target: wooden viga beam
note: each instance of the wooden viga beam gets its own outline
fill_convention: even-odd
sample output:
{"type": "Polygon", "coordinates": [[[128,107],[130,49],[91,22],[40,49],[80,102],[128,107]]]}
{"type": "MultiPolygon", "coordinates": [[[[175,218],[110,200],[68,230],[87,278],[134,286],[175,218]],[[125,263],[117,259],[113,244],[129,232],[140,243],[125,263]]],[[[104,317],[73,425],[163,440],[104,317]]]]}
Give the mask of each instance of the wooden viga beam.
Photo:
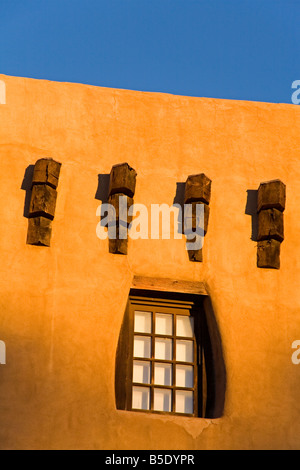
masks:
{"type": "Polygon", "coordinates": [[[29,211],[29,216],[27,238],[27,244],[41,246],[50,246],[52,230],[52,224],[55,214],[57,195],[57,186],[58,186],[61,164],[51,159],[42,158],[38,160],[35,165],[32,182],[32,190],[29,211]]]}
{"type": "Polygon", "coordinates": [[[193,237],[196,231],[202,233],[203,238],[206,234],[208,229],[209,213],[209,205],[211,194],[211,185],[212,181],[203,173],[199,174],[188,176],[185,186],[185,194],[184,201],[185,207],[187,204],[191,205],[192,211],[187,212],[185,208],[184,213],[184,232],[187,237],[187,249],[190,261],[195,262],[203,262],[203,248],[197,249],[189,249],[191,243],[195,242],[197,236],[193,237]],[[203,216],[198,221],[197,212],[197,206],[201,204],[203,211],[203,216]]]}
{"type": "Polygon", "coordinates": [[[118,254],[127,255],[128,245],[128,235],[127,231],[132,218],[128,216],[128,210],[133,204],[133,199],[135,192],[137,172],[127,163],[121,163],[113,166],[110,173],[109,194],[108,203],[114,208],[114,212],[108,216],[109,251],[111,254],[118,254]],[[124,210],[120,211],[120,200],[122,201],[121,204],[125,204],[124,210]]]}
{"type": "Polygon", "coordinates": [[[286,187],[284,183],[279,180],[274,180],[261,183],[258,190],[258,201],[257,205],[258,217],[258,230],[257,261],[257,266],[260,268],[267,268],[280,269],[280,246],[284,238],[284,222],[283,213],[285,208],[286,196],[286,187]]]}

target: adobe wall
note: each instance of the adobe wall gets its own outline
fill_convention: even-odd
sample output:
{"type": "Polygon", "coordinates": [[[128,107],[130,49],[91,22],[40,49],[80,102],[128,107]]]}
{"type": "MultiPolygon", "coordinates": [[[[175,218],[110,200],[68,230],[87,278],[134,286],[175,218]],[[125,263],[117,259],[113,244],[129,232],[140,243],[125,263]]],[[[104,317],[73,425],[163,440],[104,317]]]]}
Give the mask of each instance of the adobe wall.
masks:
{"type": "Polygon", "coordinates": [[[7,365],[0,365],[0,448],[5,449],[175,449],[300,448],[300,406],[299,402],[300,368],[291,362],[292,342],[300,338],[300,217],[300,171],[299,158],[300,108],[293,105],[207,99],[110,89],[11,77],[0,75],[6,86],[6,104],[0,105],[0,222],[0,340],[5,341],[7,350],[7,365]],[[216,420],[154,415],[116,410],[114,391],[115,356],[119,333],[133,275],[160,277],[205,282],[210,293],[222,337],[227,373],[227,391],[224,417],[216,420]],[[176,193],[176,184],[185,182],[188,175],[203,172],[212,180],[209,228],[205,240],[202,263],[190,263],[185,248],[185,240],[129,240],[128,256],[109,254],[107,242],[96,237],[98,174],[110,174],[112,164],[127,162],[138,172],[135,203],[160,203],[172,204],[176,193]],[[287,196],[284,218],[285,238],[281,246],[281,270],[259,269],[256,265],[256,242],[251,240],[252,220],[247,203],[247,191],[258,189],[259,183],[278,178],[286,184],[287,196]],[[51,248],[26,245],[28,219],[23,216],[27,181],[24,177],[25,169],[43,157],[50,157],[62,163],[51,248]]]}

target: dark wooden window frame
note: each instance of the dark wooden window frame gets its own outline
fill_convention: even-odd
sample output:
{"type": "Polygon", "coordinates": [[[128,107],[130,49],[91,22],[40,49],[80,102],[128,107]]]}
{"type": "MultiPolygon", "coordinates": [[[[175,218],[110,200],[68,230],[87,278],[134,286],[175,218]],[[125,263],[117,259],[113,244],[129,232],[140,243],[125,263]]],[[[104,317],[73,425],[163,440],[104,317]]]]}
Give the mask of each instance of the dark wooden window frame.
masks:
{"type": "Polygon", "coordinates": [[[120,408],[132,411],[194,417],[202,416],[203,404],[205,397],[203,393],[203,379],[204,369],[201,338],[201,309],[191,300],[177,300],[162,298],[153,298],[131,295],[129,298],[124,320],[122,337],[123,341],[119,345],[117,357],[117,363],[123,363],[119,368],[119,380],[116,380],[116,395],[119,402],[122,402],[120,408]],[[150,389],[150,410],[132,409],[132,390],[134,386],[150,389]],[[193,413],[181,413],[175,411],[175,398],[177,390],[189,391],[193,392],[193,413]],[[152,324],[151,333],[134,332],[134,314],[135,310],[148,311],[152,313],[152,324]],[[166,389],[171,390],[172,396],[172,404],[171,411],[164,411],[154,410],[154,389],[166,389]],[[154,383],[154,367],[156,363],[162,363],[171,364],[172,368],[172,385],[159,385],[154,383]],[[150,384],[133,382],[133,367],[134,361],[151,363],[151,377],[150,384]],[[176,365],[185,365],[192,366],[194,370],[193,387],[176,386],[176,365]],[[156,313],[171,314],[173,321],[173,330],[172,335],[156,334],[155,329],[155,317],[156,313]],[[181,336],[177,336],[176,325],[177,315],[190,316],[194,317],[194,333],[193,337],[181,336]],[[134,357],[133,353],[134,339],[135,336],[151,338],[151,357],[147,358],[134,357]],[[193,341],[193,362],[176,361],[176,341],[193,341]],[[172,359],[161,359],[155,358],[155,338],[169,339],[172,340],[172,359]]]}
{"type": "MultiPolygon", "coordinates": [[[[226,370],[223,352],[221,337],[211,301],[209,296],[201,292],[196,294],[180,292],[131,288],[129,297],[121,328],[116,355],[115,384],[116,409],[145,413],[151,413],[180,416],[203,417],[211,419],[220,418],[224,413],[226,386],[226,370]],[[196,405],[192,414],[165,411],[145,410],[132,410],[132,387],[134,320],[131,302],[136,302],[139,306],[136,310],[142,310],[145,306],[158,305],[167,309],[188,310],[194,318],[195,326],[195,341],[193,345],[197,345],[197,362],[194,372],[198,371],[193,387],[197,386],[197,392],[194,397],[198,396],[196,405]]],[[[173,376],[173,386],[175,382],[175,376],[173,376]]],[[[137,386],[144,386],[138,382],[137,386]]],[[[161,388],[168,388],[164,384],[161,388]]],[[[156,361],[152,358],[151,364],[156,361]]],[[[175,334],[173,329],[172,339],[175,334]]],[[[137,336],[143,336],[139,332],[137,336]]],[[[139,362],[142,358],[136,358],[139,362]]],[[[157,362],[163,362],[160,358],[157,362]]],[[[150,379],[153,380],[153,372],[150,379]]],[[[149,358],[145,358],[149,363],[149,358]]],[[[149,383],[144,385],[149,387],[149,383]]]]}

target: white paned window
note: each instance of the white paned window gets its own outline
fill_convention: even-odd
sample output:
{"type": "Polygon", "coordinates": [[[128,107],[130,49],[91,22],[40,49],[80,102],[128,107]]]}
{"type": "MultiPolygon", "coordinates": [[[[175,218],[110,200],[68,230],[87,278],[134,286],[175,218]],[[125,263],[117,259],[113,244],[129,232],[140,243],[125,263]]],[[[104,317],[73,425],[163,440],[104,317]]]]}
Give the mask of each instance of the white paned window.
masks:
{"type": "Polygon", "coordinates": [[[183,303],[146,300],[144,304],[140,302],[133,302],[132,311],[133,332],[132,337],[132,357],[131,409],[136,410],[169,413],[178,413],[188,415],[195,415],[198,406],[196,401],[197,391],[196,387],[197,383],[195,379],[197,372],[197,353],[194,318],[191,314],[191,306],[183,303]]]}

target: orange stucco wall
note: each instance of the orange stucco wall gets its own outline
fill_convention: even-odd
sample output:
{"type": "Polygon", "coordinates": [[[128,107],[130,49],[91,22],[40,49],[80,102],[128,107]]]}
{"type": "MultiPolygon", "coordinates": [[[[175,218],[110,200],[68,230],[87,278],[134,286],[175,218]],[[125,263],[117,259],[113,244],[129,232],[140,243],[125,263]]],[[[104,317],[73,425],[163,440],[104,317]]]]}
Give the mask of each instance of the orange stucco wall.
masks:
{"type": "Polygon", "coordinates": [[[0,447],[18,449],[177,449],[300,448],[300,367],[291,363],[292,342],[300,338],[300,217],[300,166],[299,162],[300,108],[293,105],[206,99],[100,88],[83,85],[47,82],[0,75],[6,86],[6,104],[0,105],[0,257],[0,340],[5,341],[7,350],[7,365],[0,365],[0,447]],[[116,410],[114,392],[115,354],[123,315],[133,275],[151,276],[205,282],[209,290],[222,337],[227,371],[227,391],[224,417],[214,420],[142,414],[116,410]],[[96,238],[96,210],[100,202],[95,198],[99,174],[108,174],[114,164],[126,161],[138,172],[135,203],[173,203],[177,182],[185,182],[188,175],[203,172],[212,180],[209,229],[205,239],[203,263],[189,263],[184,240],[129,240],[128,256],[109,255],[107,242],[96,238]],[[278,178],[286,184],[285,239],[281,246],[281,270],[258,269],[256,265],[256,243],[251,240],[251,216],[245,213],[248,190],[256,190],[261,182],[278,178]],[[27,219],[23,216],[25,195],[22,185],[26,168],[41,157],[51,157],[62,163],[51,248],[26,245],[27,219]]]}

